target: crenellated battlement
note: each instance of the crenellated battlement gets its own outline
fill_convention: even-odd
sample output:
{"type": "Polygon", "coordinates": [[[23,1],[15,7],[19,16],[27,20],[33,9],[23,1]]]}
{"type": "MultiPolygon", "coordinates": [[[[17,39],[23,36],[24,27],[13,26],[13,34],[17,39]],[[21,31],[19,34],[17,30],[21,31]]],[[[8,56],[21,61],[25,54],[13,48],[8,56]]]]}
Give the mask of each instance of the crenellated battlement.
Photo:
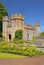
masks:
{"type": "Polygon", "coordinates": [[[32,30],[34,30],[34,27],[31,25],[25,24],[25,28],[32,30]]]}
{"type": "Polygon", "coordinates": [[[35,22],[35,26],[40,26],[40,22],[35,22]]]}
{"type": "Polygon", "coordinates": [[[22,20],[24,20],[24,16],[20,14],[13,14],[11,19],[22,20]]]}
{"type": "Polygon", "coordinates": [[[9,19],[9,17],[8,16],[4,16],[3,19],[3,21],[8,21],[9,19]]]}
{"type": "Polygon", "coordinates": [[[8,22],[12,21],[11,20],[8,16],[4,16],[3,18],[3,22],[7,21],[8,22]]]}

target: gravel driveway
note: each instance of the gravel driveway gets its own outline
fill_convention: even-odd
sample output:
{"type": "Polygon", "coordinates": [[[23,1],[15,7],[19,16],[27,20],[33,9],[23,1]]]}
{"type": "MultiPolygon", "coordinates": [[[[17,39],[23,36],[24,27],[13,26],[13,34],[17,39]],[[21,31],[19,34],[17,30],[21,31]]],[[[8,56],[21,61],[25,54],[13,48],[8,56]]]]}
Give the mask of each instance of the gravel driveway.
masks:
{"type": "Polygon", "coordinates": [[[43,56],[33,57],[29,57],[22,59],[0,59],[0,65],[44,65],[44,54],[43,56]]]}

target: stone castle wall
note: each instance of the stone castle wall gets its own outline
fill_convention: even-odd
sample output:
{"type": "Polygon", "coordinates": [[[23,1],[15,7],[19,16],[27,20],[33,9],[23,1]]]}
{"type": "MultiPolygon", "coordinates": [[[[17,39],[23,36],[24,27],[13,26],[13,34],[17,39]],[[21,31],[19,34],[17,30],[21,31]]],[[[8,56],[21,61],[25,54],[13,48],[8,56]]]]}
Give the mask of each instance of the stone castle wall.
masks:
{"type": "Polygon", "coordinates": [[[13,40],[15,36],[15,31],[21,29],[22,29],[23,33],[23,39],[25,39],[27,41],[32,40],[32,37],[35,36],[39,36],[40,32],[40,23],[38,22],[36,22],[34,26],[30,25],[24,23],[24,16],[20,14],[14,14],[11,16],[11,20],[8,16],[4,16],[3,19],[3,36],[5,39],[6,40],[10,41],[9,40],[9,35],[11,38],[11,40],[13,40]]]}

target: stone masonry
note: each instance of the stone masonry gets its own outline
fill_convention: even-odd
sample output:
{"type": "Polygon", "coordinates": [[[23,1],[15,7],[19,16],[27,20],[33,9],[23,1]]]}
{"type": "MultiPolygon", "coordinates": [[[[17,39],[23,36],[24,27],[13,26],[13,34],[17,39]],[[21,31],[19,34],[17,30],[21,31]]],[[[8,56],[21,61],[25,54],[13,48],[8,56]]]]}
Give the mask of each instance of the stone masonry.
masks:
{"type": "Polygon", "coordinates": [[[8,16],[4,16],[3,19],[3,34],[2,34],[4,39],[8,41],[11,40],[13,40],[15,37],[15,31],[21,29],[23,32],[23,39],[27,41],[28,41],[32,40],[33,36],[34,36],[38,37],[40,33],[40,23],[39,22],[35,22],[35,25],[34,26],[26,24],[25,22],[24,24],[24,16],[21,14],[13,14],[10,19],[8,16]]]}

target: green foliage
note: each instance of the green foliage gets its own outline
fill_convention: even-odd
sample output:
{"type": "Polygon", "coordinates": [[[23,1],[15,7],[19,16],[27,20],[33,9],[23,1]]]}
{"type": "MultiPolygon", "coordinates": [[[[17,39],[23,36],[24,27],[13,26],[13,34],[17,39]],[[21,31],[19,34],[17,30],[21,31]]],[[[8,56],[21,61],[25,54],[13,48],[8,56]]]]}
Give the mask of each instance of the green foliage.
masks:
{"type": "Polygon", "coordinates": [[[25,42],[25,40],[21,39],[19,41],[20,45],[21,44],[25,42]]]}
{"type": "Polygon", "coordinates": [[[20,42],[16,39],[15,38],[13,42],[16,44],[18,44],[20,42]]]}
{"type": "Polygon", "coordinates": [[[2,20],[3,16],[8,15],[8,13],[3,4],[0,2],[0,33],[1,35],[0,36],[2,37],[2,20]]]}
{"type": "Polygon", "coordinates": [[[20,43],[24,43],[25,42],[22,38],[22,30],[18,30],[15,32],[15,36],[14,43],[16,44],[20,43]]]}
{"type": "Polygon", "coordinates": [[[41,32],[40,35],[40,37],[44,36],[44,32],[41,32]]]}
{"type": "Polygon", "coordinates": [[[15,39],[19,40],[22,39],[22,30],[17,30],[15,33],[15,39]]]}
{"type": "Polygon", "coordinates": [[[24,46],[12,45],[9,43],[4,43],[0,44],[0,52],[8,53],[17,54],[23,55],[26,56],[36,56],[44,54],[44,52],[38,50],[36,46],[31,46],[33,47],[29,46],[24,46]]]}
{"type": "Polygon", "coordinates": [[[15,58],[25,58],[25,56],[18,55],[14,54],[12,54],[0,53],[0,58],[5,58],[3,59],[7,58],[5,59],[10,58],[8,59],[12,58],[10,59],[15,58]]]}
{"type": "Polygon", "coordinates": [[[0,42],[3,42],[4,40],[1,36],[0,38],[0,42]]]}
{"type": "Polygon", "coordinates": [[[25,42],[25,40],[21,39],[20,40],[14,39],[13,43],[14,42],[16,44],[21,44],[25,42]]]}
{"type": "Polygon", "coordinates": [[[2,32],[0,30],[0,37],[2,37],[2,32]]]}

